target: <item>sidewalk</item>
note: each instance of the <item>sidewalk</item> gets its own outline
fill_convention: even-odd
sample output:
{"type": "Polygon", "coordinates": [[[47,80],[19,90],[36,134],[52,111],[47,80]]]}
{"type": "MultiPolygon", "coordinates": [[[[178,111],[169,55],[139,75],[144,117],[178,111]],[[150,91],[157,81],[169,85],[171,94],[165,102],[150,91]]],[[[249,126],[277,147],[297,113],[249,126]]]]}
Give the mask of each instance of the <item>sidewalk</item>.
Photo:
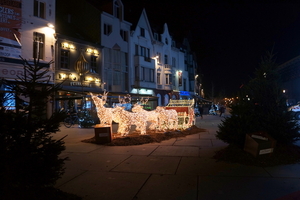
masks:
{"type": "Polygon", "coordinates": [[[68,135],[65,139],[66,150],[62,153],[62,157],[68,156],[71,160],[66,162],[66,173],[57,182],[56,187],[64,191],[79,195],[87,200],[131,200],[144,199],[148,200],[166,199],[199,200],[197,199],[210,200],[236,199],[251,200],[255,199],[264,200],[273,200],[283,198],[280,200],[295,199],[285,197],[300,190],[300,164],[289,165],[263,168],[215,161],[212,157],[214,152],[227,146],[226,144],[214,137],[222,117],[209,115],[205,115],[201,120],[198,116],[196,125],[208,131],[181,138],[156,143],[133,146],[106,146],[80,142],[83,139],[94,137],[94,129],[81,129],[74,126],[70,128],[61,127],[61,131],[54,135],[56,139],[68,135]]]}

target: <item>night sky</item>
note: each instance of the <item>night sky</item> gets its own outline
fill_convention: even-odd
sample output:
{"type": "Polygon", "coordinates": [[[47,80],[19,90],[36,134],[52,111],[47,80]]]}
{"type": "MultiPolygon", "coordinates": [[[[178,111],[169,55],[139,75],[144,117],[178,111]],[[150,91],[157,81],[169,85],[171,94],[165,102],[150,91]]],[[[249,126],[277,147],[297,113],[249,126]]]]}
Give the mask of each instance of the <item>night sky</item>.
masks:
{"type": "MultiPolygon", "coordinates": [[[[206,94],[209,95],[213,90],[215,95],[222,94],[228,96],[234,95],[238,91],[241,84],[247,83],[255,70],[259,65],[262,56],[265,56],[267,51],[273,51],[278,65],[300,55],[300,3],[274,3],[277,0],[269,1],[273,3],[253,3],[258,1],[239,1],[243,3],[229,3],[230,1],[223,0],[222,3],[210,3],[216,1],[208,0],[204,1],[200,0],[196,2],[185,0],[186,3],[181,3],[177,1],[149,0],[123,0],[125,11],[125,20],[136,23],[143,7],[145,8],[151,26],[161,25],[167,22],[170,32],[176,41],[181,41],[183,36],[188,37],[196,54],[199,68],[199,72],[203,74],[203,82],[206,94]]],[[[295,2],[293,1],[284,1],[287,2],[295,2]]]]}

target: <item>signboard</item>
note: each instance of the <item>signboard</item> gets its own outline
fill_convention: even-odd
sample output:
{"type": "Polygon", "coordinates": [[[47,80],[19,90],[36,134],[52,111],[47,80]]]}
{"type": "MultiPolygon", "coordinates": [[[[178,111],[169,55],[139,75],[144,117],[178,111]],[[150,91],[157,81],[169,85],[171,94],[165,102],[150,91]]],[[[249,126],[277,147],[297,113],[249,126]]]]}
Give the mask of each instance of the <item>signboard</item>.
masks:
{"type": "Polygon", "coordinates": [[[21,27],[22,21],[22,15],[21,8],[22,0],[0,0],[0,56],[7,57],[18,58],[21,54],[21,35],[19,31],[21,27]]]}

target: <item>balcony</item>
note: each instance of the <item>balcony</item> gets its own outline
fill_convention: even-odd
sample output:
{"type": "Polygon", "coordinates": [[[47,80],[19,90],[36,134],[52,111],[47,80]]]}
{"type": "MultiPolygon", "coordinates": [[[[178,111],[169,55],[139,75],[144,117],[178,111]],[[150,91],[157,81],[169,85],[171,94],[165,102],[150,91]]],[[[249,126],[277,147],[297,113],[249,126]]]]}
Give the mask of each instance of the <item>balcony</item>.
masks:
{"type": "Polygon", "coordinates": [[[134,65],[140,65],[149,66],[153,66],[154,68],[155,63],[154,59],[150,59],[152,58],[136,55],[134,57],[134,65]]]}
{"type": "Polygon", "coordinates": [[[169,64],[165,64],[165,69],[171,69],[173,67],[169,64]]]}

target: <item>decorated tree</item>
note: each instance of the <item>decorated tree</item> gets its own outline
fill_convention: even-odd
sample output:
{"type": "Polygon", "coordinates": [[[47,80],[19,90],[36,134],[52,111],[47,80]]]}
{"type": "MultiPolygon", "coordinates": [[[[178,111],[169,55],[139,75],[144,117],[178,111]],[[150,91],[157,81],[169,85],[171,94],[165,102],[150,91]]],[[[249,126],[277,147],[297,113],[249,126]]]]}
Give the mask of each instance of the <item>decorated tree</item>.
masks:
{"type": "Polygon", "coordinates": [[[231,106],[231,116],[225,119],[219,126],[219,131],[217,131],[217,137],[227,143],[243,147],[246,134],[258,132],[266,132],[277,141],[277,145],[290,145],[300,139],[299,127],[292,117],[287,111],[286,100],[282,92],[280,80],[280,76],[277,69],[278,67],[274,61],[272,53],[268,53],[262,60],[258,69],[256,69],[254,78],[250,80],[248,84],[241,88],[237,102],[231,106]]]}
{"type": "Polygon", "coordinates": [[[0,95],[2,97],[1,102],[5,102],[7,98],[15,97],[15,110],[11,111],[2,103],[0,111],[0,170],[1,194],[12,199],[27,198],[30,192],[35,191],[36,193],[46,188],[53,187],[57,179],[61,177],[64,172],[64,162],[67,158],[58,157],[65,148],[63,138],[58,140],[53,139],[51,135],[59,130],[60,122],[65,118],[65,113],[59,112],[55,112],[49,117],[46,116],[47,104],[53,97],[55,93],[60,87],[60,85],[55,85],[51,83],[51,77],[49,74],[49,65],[52,63],[44,64],[35,59],[33,64],[22,58],[24,65],[23,74],[17,77],[14,83],[3,79],[2,82],[11,91],[11,95],[0,95]]]}

